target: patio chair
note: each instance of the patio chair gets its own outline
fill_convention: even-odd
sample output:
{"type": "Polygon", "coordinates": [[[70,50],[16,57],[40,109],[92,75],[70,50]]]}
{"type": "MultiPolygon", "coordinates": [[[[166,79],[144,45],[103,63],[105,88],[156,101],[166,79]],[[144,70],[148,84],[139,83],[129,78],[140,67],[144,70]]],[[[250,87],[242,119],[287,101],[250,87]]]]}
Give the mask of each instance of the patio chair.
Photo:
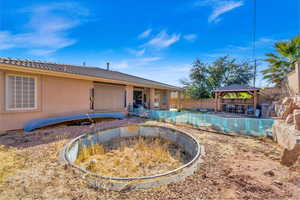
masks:
{"type": "Polygon", "coordinates": [[[207,113],[209,111],[207,109],[203,108],[200,108],[196,109],[196,111],[204,113],[207,113]]]}
{"type": "Polygon", "coordinates": [[[242,114],[243,112],[243,106],[241,105],[237,105],[236,107],[236,111],[238,114],[242,114]]]}
{"type": "Polygon", "coordinates": [[[225,105],[223,105],[223,111],[228,112],[228,107],[225,103],[225,105]]]}
{"type": "Polygon", "coordinates": [[[254,107],[252,106],[248,106],[246,110],[246,113],[244,114],[249,115],[253,115],[254,113],[254,107]]]}
{"type": "Polygon", "coordinates": [[[229,112],[232,113],[235,111],[235,106],[231,105],[227,106],[229,107],[229,112]]]}

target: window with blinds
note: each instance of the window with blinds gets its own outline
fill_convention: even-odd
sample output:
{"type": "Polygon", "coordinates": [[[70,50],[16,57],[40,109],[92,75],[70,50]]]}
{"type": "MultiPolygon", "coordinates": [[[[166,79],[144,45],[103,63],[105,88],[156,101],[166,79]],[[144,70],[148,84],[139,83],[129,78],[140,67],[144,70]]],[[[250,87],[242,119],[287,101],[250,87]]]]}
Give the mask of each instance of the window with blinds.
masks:
{"type": "Polygon", "coordinates": [[[13,75],[7,75],[6,82],[6,108],[9,110],[23,110],[34,109],[37,107],[36,104],[36,78],[34,77],[25,76],[13,75]]]}

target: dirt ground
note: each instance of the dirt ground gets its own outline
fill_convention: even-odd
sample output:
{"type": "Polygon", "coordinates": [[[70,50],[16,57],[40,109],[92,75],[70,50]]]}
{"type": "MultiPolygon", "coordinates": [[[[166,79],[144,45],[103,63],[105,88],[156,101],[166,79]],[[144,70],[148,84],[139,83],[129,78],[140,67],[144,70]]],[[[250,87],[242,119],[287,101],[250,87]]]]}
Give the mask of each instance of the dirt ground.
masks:
{"type": "MultiPolygon", "coordinates": [[[[7,200],[22,199],[66,199],[70,200],[89,199],[134,199],[138,200],[145,199],[226,199],[300,199],[300,162],[295,166],[287,168],[279,163],[282,149],[270,140],[265,138],[257,138],[230,136],[208,132],[186,127],[181,127],[195,136],[205,148],[206,153],[204,160],[195,174],[180,182],[153,189],[117,192],[101,190],[96,190],[87,186],[81,173],[69,166],[58,163],[58,153],[67,141],[91,129],[91,126],[83,126],[63,127],[59,126],[40,130],[29,133],[25,133],[21,131],[14,131],[0,137],[0,143],[6,147],[0,147],[0,171],[0,199],[7,200]]],[[[97,128],[108,128],[144,121],[138,118],[132,118],[125,120],[97,123],[97,128]]]]}

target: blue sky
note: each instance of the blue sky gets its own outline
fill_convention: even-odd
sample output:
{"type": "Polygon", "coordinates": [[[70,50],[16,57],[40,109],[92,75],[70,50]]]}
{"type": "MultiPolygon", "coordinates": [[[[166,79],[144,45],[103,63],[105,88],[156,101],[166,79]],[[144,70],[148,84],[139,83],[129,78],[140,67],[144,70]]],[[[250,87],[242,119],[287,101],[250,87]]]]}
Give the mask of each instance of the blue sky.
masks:
{"type": "MultiPolygon", "coordinates": [[[[210,62],[223,55],[229,55],[240,60],[250,60],[252,53],[251,45],[252,37],[252,12],[253,0],[154,0],[150,1],[130,0],[87,0],[83,1],[0,0],[0,56],[80,65],[84,62],[89,66],[105,67],[105,62],[110,62],[112,70],[123,72],[175,85],[180,85],[179,80],[188,77],[190,67],[193,61],[198,58],[205,62],[210,62]]],[[[265,53],[271,52],[273,43],[280,40],[285,40],[295,36],[300,33],[300,0],[257,0],[257,58],[263,58],[265,53]]],[[[259,74],[257,85],[266,85],[259,74]]],[[[260,62],[259,71],[265,67],[266,63],[260,62]]]]}

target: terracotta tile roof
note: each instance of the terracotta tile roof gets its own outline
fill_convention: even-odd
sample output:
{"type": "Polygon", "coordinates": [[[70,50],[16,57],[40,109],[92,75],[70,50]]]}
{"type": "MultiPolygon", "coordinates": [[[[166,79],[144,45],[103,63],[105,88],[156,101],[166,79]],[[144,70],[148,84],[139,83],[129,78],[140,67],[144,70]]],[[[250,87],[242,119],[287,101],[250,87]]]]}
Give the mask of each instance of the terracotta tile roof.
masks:
{"type": "Polygon", "coordinates": [[[252,86],[242,85],[234,84],[232,85],[226,86],[218,88],[219,89],[214,90],[215,92],[226,91],[249,91],[260,90],[259,88],[251,87],[252,86]]]}
{"type": "Polygon", "coordinates": [[[18,66],[45,70],[59,72],[74,74],[84,75],[92,77],[109,79],[111,80],[124,81],[129,82],[135,84],[142,84],[152,86],[162,87],[166,89],[178,90],[182,90],[182,88],[155,81],[150,80],[135,76],[115,71],[108,70],[96,67],[92,67],[72,65],[55,63],[38,61],[26,60],[17,59],[11,58],[6,58],[0,57],[0,65],[3,64],[13,65],[18,66]]]}

